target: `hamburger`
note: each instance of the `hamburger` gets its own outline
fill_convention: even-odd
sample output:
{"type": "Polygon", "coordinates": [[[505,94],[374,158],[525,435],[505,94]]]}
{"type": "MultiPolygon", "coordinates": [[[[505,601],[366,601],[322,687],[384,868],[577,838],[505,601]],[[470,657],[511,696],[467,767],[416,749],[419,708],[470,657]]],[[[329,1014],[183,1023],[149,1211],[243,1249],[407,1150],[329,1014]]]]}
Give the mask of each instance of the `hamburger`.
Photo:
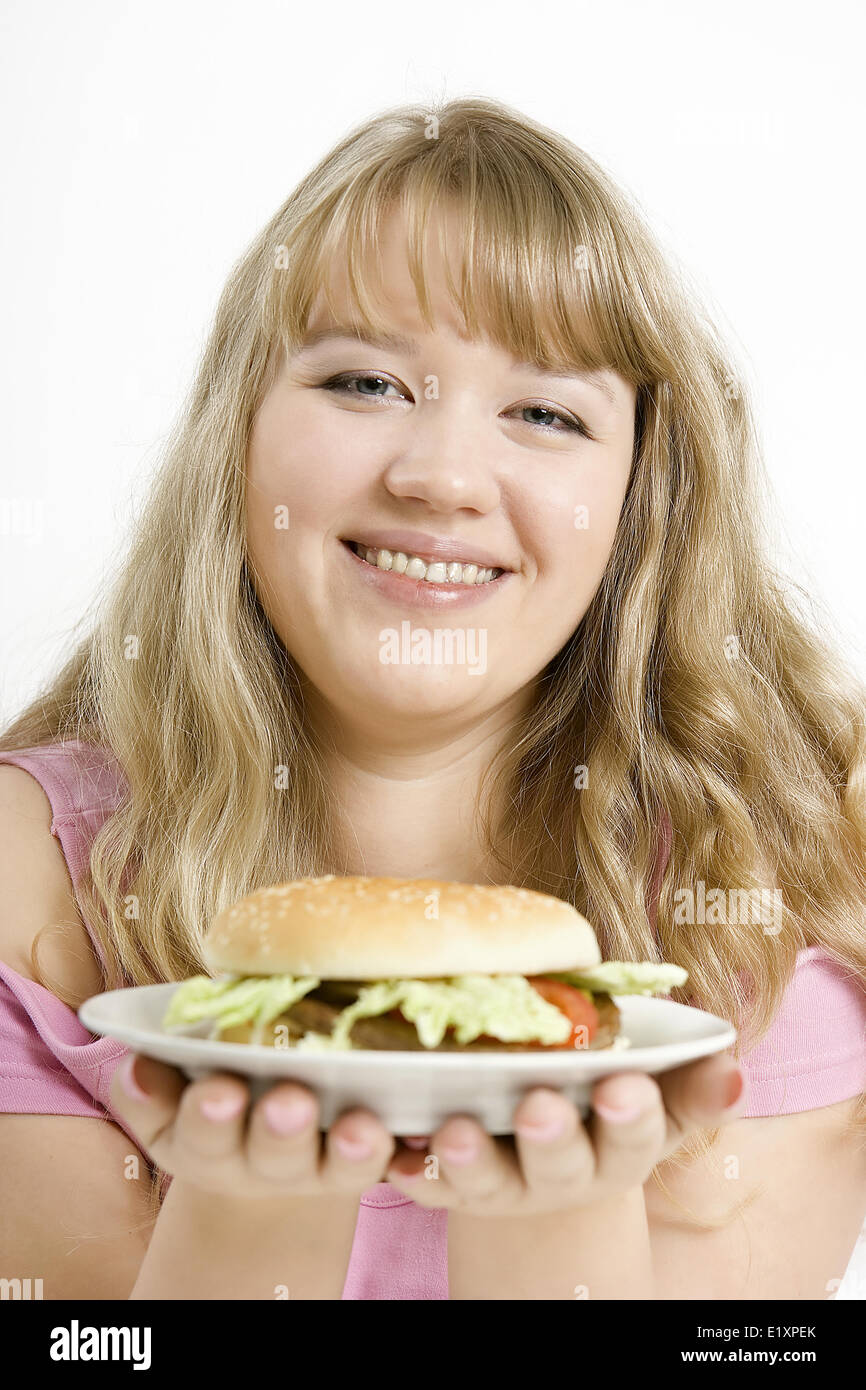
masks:
{"type": "Polygon", "coordinates": [[[523,888],[425,879],[325,875],[259,889],[214,916],[203,942],[203,959],[213,975],[197,975],[181,984],[173,994],[162,1026],[171,1033],[206,1027],[211,1038],[231,1042],[310,1050],[466,1051],[595,1050],[628,1045],[620,1035],[621,1016],[613,995],[666,993],[685,982],[688,972],[670,963],[603,962],[594,930],[575,908],[558,898],[523,888]]]}

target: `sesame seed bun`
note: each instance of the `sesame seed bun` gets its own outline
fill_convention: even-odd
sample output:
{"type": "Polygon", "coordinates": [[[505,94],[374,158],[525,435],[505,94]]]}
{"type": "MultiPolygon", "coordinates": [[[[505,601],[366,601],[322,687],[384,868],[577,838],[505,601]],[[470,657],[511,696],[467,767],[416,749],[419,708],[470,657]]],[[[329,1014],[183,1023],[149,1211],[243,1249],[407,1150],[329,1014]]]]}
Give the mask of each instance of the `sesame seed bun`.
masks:
{"type": "Polygon", "coordinates": [[[429,879],[329,875],[262,888],[216,914],[203,942],[204,959],[211,970],[247,975],[313,975],[323,979],[372,980],[387,978],[427,978],[476,973],[530,975],[590,967],[602,961],[594,929],[572,906],[555,897],[512,886],[478,885],[429,879]]]}

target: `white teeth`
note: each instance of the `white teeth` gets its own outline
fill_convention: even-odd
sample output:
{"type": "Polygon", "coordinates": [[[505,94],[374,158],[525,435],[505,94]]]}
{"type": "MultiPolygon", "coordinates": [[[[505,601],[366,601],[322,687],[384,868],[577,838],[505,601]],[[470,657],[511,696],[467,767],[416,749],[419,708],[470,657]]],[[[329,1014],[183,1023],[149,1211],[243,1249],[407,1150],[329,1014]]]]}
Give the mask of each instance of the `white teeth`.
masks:
{"type": "Polygon", "coordinates": [[[450,584],[461,583],[470,587],[489,582],[504,571],[490,567],[480,567],[474,564],[463,565],[457,562],[427,562],[419,557],[366,546],[362,543],[352,542],[352,547],[360,557],[379,569],[404,574],[411,578],[435,584],[450,584]]]}

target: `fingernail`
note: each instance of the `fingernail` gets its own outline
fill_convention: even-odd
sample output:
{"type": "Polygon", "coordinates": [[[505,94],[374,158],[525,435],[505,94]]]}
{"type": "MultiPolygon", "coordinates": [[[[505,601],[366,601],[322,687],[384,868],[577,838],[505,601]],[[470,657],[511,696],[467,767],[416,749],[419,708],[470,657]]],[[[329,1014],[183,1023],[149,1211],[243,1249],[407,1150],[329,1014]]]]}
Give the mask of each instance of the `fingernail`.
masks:
{"type": "Polygon", "coordinates": [[[552,1119],[543,1123],[531,1123],[523,1120],[519,1124],[515,1123],[515,1131],[522,1137],[543,1142],[552,1140],[562,1135],[565,1127],[563,1122],[558,1119],[552,1119]]]}
{"type": "Polygon", "coordinates": [[[725,1110],[734,1106],[743,1096],[746,1084],[746,1077],[743,1071],[738,1067],[718,1079],[717,1085],[718,1103],[720,1109],[725,1110]]]}
{"type": "Polygon", "coordinates": [[[202,1100],[200,1104],[200,1110],[206,1118],[214,1122],[224,1122],[234,1118],[242,1111],[246,1103],[246,1098],[241,1095],[226,1095],[217,1097],[209,1097],[202,1100]]]}
{"type": "Polygon", "coordinates": [[[592,1108],[604,1121],[615,1124],[634,1122],[646,1109],[645,1087],[638,1078],[619,1078],[613,1094],[597,1101],[592,1100],[592,1108]]]}
{"type": "Polygon", "coordinates": [[[549,1099],[539,1096],[537,1103],[534,1099],[529,1100],[519,1120],[515,1120],[515,1132],[522,1137],[542,1142],[549,1141],[564,1134],[566,1123],[565,1116],[550,1107],[549,1099]]]}
{"type": "Polygon", "coordinates": [[[269,1128],[279,1135],[286,1135],[298,1133],[311,1121],[314,1111],[313,1103],[309,1100],[300,1098],[288,1102],[272,1098],[264,1102],[264,1114],[269,1128]]]}
{"type": "Polygon", "coordinates": [[[448,1162],[459,1165],[471,1163],[478,1157],[478,1148],[475,1143],[470,1142],[465,1144],[442,1146],[439,1151],[441,1156],[448,1162]]]}
{"type": "Polygon", "coordinates": [[[641,1107],[636,1106],[618,1107],[598,1102],[593,1102],[593,1109],[604,1121],[611,1123],[627,1123],[636,1120],[641,1113],[641,1107]]]}
{"type": "Polygon", "coordinates": [[[349,1159],[360,1159],[369,1157],[373,1151],[368,1141],[351,1139],[342,1135],[333,1135],[333,1142],[340,1154],[349,1159]]]}
{"type": "Polygon", "coordinates": [[[418,1150],[426,1149],[430,1140],[430,1136],[403,1136],[403,1142],[409,1149],[418,1150]]]}
{"type": "Polygon", "coordinates": [[[138,1082],[135,1072],[136,1054],[130,1053],[125,1057],[120,1065],[120,1074],[122,1087],[129,1096],[140,1102],[149,1101],[150,1097],[142,1088],[138,1082]]]}

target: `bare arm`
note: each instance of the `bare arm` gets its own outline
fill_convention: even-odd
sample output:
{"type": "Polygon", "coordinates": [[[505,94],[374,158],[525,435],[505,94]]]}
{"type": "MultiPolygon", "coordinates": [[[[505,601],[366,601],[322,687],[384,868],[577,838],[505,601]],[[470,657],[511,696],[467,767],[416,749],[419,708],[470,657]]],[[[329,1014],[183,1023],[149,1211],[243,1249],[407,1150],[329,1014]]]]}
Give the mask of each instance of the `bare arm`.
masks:
{"type": "Polygon", "coordinates": [[[358,1211],[358,1196],[275,1200],[231,1199],[173,1182],[154,1226],[147,1201],[148,1169],[140,1152],[117,1125],[87,1117],[0,1114],[0,1225],[3,1231],[0,1278],[42,1280],[43,1299],[341,1299],[358,1211]],[[135,1165],[128,1160],[139,1156],[139,1177],[124,1177],[135,1165]]]}
{"type": "MultiPolygon", "coordinates": [[[[257,1141],[251,1150],[264,1195],[240,1197],[250,1173],[245,1113],[223,1127],[201,1118],[197,1105],[203,1094],[222,1095],[243,1085],[238,1078],[210,1079],[189,1086],[175,1069],[145,1062],[154,1093],[145,1107],[122,1096],[118,1078],[113,1085],[112,1103],[155,1158],[153,1138],[172,1129],[196,1175],[207,1181],[215,1151],[228,1142],[238,1161],[222,1194],[175,1179],[155,1223],[149,1196],[149,1170],[142,1151],[113,1120],[82,1116],[0,1113],[0,1278],[41,1279],[44,1299],[209,1298],[271,1299],[281,1284],[290,1298],[340,1298],[357,1218],[359,1193],[379,1180],[394,1143],[372,1117],[347,1114],[329,1132],[327,1153],[321,1157],[317,1113],[299,1136],[266,1135],[260,1112],[255,1120],[257,1141]],[[371,1157],[352,1161],[333,1152],[330,1136],[358,1132],[373,1133],[371,1157]],[[282,1183],[292,1166],[309,1190],[293,1197],[282,1183]],[[315,1192],[320,1172],[331,1187],[315,1192]],[[184,1124],[174,1130],[177,1109],[184,1111],[184,1124]]],[[[51,807],[39,783],[21,768],[0,764],[0,958],[31,979],[30,950],[35,934],[48,923],[56,926],[39,958],[63,987],[81,1000],[103,987],[85,926],[81,920],[61,848],[50,833],[51,807]]]]}
{"type": "MultiPolygon", "coordinates": [[[[138,1148],[115,1123],[86,1116],[2,1113],[0,1117],[0,1228],[3,1232],[0,1277],[42,1279],[43,1298],[126,1298],[134,1285],[153,1225],[148,1199],[148,1167],[138,1148]]],[[[29,954],[35,937],[45,926],[54,927],[40,938],[40,965],[81,1000],[102,988],[100,972],[78,910],[62,849],[51,833],[51,806],[39,782],[23,769],[5,763],[0,766],[0,958],[25,978],[34,978],[29,954]]]]}
{"type": "Polygon", "coordinates": [[[651,1250],[643,1191],[639,1186],[605,1201],[572,1210],[549,1212],[530,1217],[494,1218],[450,1211],[448,1221],[449,1292],[451,1300],[646,1300],[655,1298],[651,1250]]]}
{"type": "Polygon", "coordinates": [[[275,1199],[238,1199],[204,1192],[175,1179],[169,1189],[147,1253],[130,1297],[134,1299],[339,1300],[342,1295],[358,1212],[358,1195],[275,1199]]]}
{"type": "Polygon", "coordinates": [[[3,1231],[0,1278],[41,1279],[44,1299],[127,1299],[138,1275],[152,1227],[146,1198],[147,1166],[139,1153],[140,1178],[124,1178],[130,1156],[139,1152],[117,1125],[86,1116],[0,1114],[0,1227],[3,1231]]]}

